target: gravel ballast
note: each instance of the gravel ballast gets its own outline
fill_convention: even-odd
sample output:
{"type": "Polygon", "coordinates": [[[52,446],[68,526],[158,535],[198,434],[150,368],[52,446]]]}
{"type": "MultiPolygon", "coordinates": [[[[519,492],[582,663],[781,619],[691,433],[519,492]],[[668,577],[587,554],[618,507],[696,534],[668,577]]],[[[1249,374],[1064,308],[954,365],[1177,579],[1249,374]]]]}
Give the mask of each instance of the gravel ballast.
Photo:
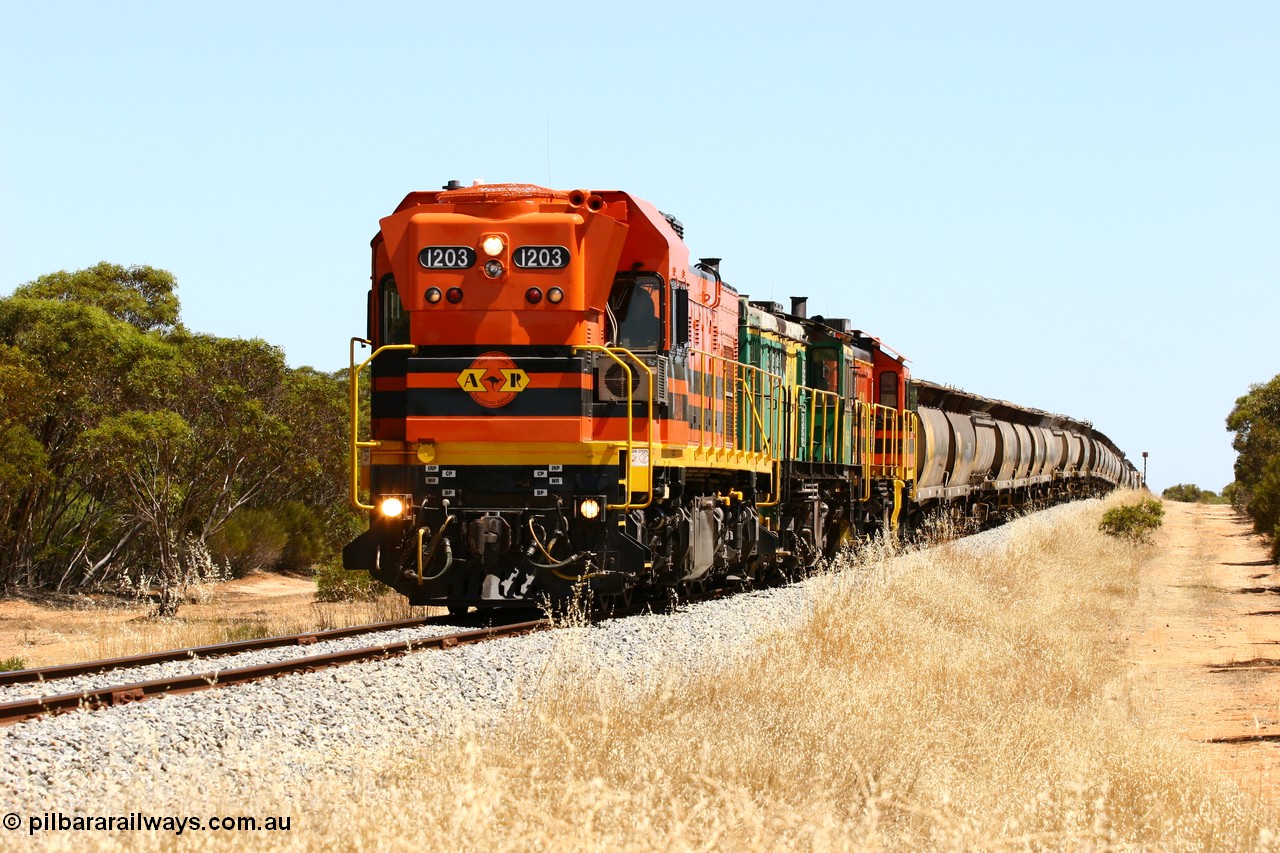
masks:
{"type": "Polygon", "coordinates": [[[554,651],[567,645],[634,682],[656,672],[691,672],[718,661],[732,648],[741,648],[761,631],[794,624],[805,609],[803,584],[720,600],[694,604],[675,614],[635,616],[585,628],[571,628],[438,651],[428,651],[222,689],[155,699],[127,706],[40,719],[0,729],[6,761],[0,769],[0,787],[9,792],[8,803],[15,811],[46,809],[52,801],[65,812],[90,808],[102,796],[101,782],[146,774],[151,795],[159,802],[173,799],[205,779],[256,766],[278,775],[282,785],[301,784],[319,775],[340,774],[371,761],[369,754],[398,753],[430,736],[494,722],[518,699],[532,694],[554,651]]]}
{"type": "Polygon", "coordinates": [[[61,678],[48,682],[30,682],[0,686],[0,703],[114,687],[145,681],[192,675],[201,675],[359,648],[420,640],[475,629],[461,626],[432,624],[424,626],[369,633],[317,642],[310,645],[292,645],[253,650],[224,656],[176,660],[61,678]]]}
{"type": "MultiPolygon", "coordinates": [[[[77,712],[0,729],[6,760],[0,768],[0,783],[11,811],[33,813],[55,808],[67,813],[89,813],[127,782],[131,799],[142,784],[151,803],[183,801],[216,779],[225,795],[233,796],[241,781],[261,787],[265,774],[285,795],[322,777],[346,775],[358,767],[384,766],[429,743],[431,738],[491,724],[535,692],[548,666],[566,658],[617,675],[623,683],[642,685],[723,665],[766,632],[793,629],[802,623],[825,579],[820,577],[783,587],[687,605],[675,613],[635,616],[602,623],[351,665],[240,686],[162,698],[95,712],[77,712]]],[[[1005,536],[1001,528],[966,540],[968,548],[992,547],[1005,536]]],[[[251,653],[318,653],[321,644],[251,653]]],[[[339,641],[354,646],[368,642],[362,637],[339,641]]],[[[1079,511],[1079,504],[1050,511],[1079,511]]],[[[195,664],[205,672],[210,661],[195,664]]]]}

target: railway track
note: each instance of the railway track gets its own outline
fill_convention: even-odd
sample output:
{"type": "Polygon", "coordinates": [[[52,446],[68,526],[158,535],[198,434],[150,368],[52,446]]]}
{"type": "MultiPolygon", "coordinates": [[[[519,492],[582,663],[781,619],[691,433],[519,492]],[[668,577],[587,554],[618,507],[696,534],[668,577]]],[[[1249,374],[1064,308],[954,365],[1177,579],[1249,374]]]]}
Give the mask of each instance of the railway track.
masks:
{"type": "MultiPolygon", "coordinates": [[[[257,639],[95,661],[0,673],[0,689],[7,685],[46,683],[53,687],[66,678],[176,661],[210,660],[263,649],[312,645],[319,642],[399,629],[476,622],[476,629],[354,648],[241,667],[211,668],[195,673],[64,692],[0,703],[0,727],[47,715],[120,706],[163,695],[173,695],[247,683],[297,673],[405,654],[412,651],[443,649],[542,630],[552,626],[551,620],[539,618],[485,625],[479,623],[503,617],[502,610],[460,615],[425,617],[291,635],[257,639]]],[[[686,604],[731,596],[740,588],[711,587],[681,600],[646,597],[612,608],[608,618],[619,618],[648,610],[665,611],[686,604]]],[[[752,587],[762,589],[792,582],[796,577],[781,575],[752,587]]]]}
{"type": "MultiPolygon", "coordinates": [[[[413,651],[450,648],[549,628],[549,620],[535,619],[490,625],[468,630],[316,654],[248,666],[221,668],[214,666],[200,672],[93,688],[52,693],[0,704],[0,727],[48,715],[83,709],[94,710],[128,704],[157,696],[182,694],[358,662],[396,656],[413,651]]],[[[40,683],[55,689],[60,681],[76,676],[123,670],[173,661],[216,659],[259,649],[312,645],[319,642],[393,630],[467,621],[466,617],[425,617],[416,619],[198,647],[112,659],[0,673],[0,686],[40,683]]]]}

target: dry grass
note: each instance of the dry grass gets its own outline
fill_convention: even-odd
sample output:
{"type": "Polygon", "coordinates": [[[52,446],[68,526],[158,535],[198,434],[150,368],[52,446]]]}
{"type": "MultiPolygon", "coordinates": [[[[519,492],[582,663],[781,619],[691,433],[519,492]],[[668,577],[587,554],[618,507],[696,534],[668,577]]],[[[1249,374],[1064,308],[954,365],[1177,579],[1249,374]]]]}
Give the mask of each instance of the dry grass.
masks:
{"type": "Polygon", "coordinates": [[[299,595],[253,598],[247,602],[207,595],[183,606],[176,617],[162,618],[149,615],[150,606],[117,599],[85,599],[79,606],[14,618],[3,634],[8,638],[0,652],[20,658],[29,667],[84,661],[357,625],[444,612],[443,608],[410,608],[400,595],[387,595],[374,600],[325,603],[303,600],[299,595]]]}
{"type": "Polygon", "coordinates": [[[85,655],[74,659],[95,659],[291,634],[408,618],[426,614],[426,608],[409,608],[403,597],[390,595],[371,601],[274,605],[265,604],[246,614],[212,603],[191,614],[168,618],[145,616],[122,623],[117,629],[86,638],[82,646],[85,655]]]}
{"type": "MultiPolygon", "coordinates": [[[[579,850],[939,850],[1008,849],[1277,850],[1277,812],[1246,797],[1204,765],[1194,747],[1152,728],[1113,696],[1124,666],[1112,631],[1132,601],[1142,548],[1124,545],[1096,531],[1102,508],[1096,504],[1051,519],[1023,519],[1003,546],[979,550],[962,541],[899,557],[869,551],[858,569],[826,576],[817,583],[811,619],[801,630],[780,630],[709,675],[657,674],[645,684],[625,684],[569,641],[531,699],[495,728],[414,745],[395,763],[316,784],[305,796],[265,786],[258,792],[259,814],[292,813],[293,833],[253,838],[256,844],[347,849],[579,850]]],[[[181,846],[231,841],[207,835],[185,837],[181,846]]]]}

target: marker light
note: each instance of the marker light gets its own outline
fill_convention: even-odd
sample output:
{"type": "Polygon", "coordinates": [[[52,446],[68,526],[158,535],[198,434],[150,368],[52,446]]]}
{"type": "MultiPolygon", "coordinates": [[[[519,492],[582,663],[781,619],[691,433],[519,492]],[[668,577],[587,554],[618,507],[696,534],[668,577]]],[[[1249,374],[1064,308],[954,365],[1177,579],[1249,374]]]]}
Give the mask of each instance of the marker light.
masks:
{"type": "Polygon", "coordinates": [[[491,260],[486,262],[483,268],[486,275],[491,278],[497,278],[503,275],[505,270],[503,264],[497,260],[491,260]]]}
{"type": "Polygon", "coordinates": [[[581,517],[590,520],[597,518],[600,512],[600,505],[596,498],[584,498],[579,505],[579,513],[581,517]]]}
{"type": "Polygon", "coordinates": [[[481,247],[485,254],[494,257],[500,254],[504,248],[504,242],[501,236],[495,235],[491,235],[484,238],[481,244],[481,247]]]}
{"type": "Polygon", "coordinates": [[[547,298],[550,303],[555,304],[559,304],[564,299],[564,293],[562,289],[558,287],[552,287],[547,293],[547,298]]]}
{"type": "Polygon", "coordinates": [[[446,300],[452,304],[456,304],[462,301],[463,297],[463,292],[461,288],[457,287],[451,287],[446,293],[446,300]]]}
{"type": "Polygon", "coordinates": [[[543,295],[540,289],[536,287],[530,287],[526,292],[525,297],[528,302],[534,304],[541,302],[543,295]]]}
{"type": "Polygon", "coordinates": [[[442,291],[436,287],[430,287],[425,294],[425,298],[428,303],[434,304],[440,302],[443,296],[442,291]]]}
{"type": "Polygon", "coordinates": [[[404,511],[404,502],[400,497],[390,496],[384,498],[379,504],[379,511],[384,517],[391,518],[396,518],[401,516],[404,511]]]}

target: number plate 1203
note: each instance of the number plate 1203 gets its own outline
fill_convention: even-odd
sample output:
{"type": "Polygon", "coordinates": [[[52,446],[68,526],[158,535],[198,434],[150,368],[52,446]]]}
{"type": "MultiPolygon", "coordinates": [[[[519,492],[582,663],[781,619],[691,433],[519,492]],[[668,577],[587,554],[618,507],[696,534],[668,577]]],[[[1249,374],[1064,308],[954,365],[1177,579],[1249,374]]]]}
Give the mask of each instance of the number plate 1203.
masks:
{"type": "Polygon", "coordinates": [[[560,269],[568,266],[570,258],[569,250],[562,246],[521,246],[516,248],[511,256],[515,267],[527,269],[560,269]]]}

